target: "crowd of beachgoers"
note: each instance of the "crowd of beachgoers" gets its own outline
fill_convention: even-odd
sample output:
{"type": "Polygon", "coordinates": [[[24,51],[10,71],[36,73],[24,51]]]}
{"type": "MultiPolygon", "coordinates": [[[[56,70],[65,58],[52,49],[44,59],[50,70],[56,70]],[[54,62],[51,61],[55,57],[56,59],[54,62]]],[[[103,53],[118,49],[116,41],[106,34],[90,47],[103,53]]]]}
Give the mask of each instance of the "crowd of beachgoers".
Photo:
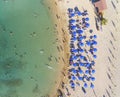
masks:
{"type": "Polygon", "coordinates": [[[69,74],[68,76],[70,85],[73,90],[75,90],[76,85],[79,86],[81,86],[84,92],[85,93],[86,93],[85,88],[87,88],[89,87],[93,89],[94,87],[94,83],[95,79],[94,74],[96,72],[94,68],[95,64],[95,59],[97,58],[96,51],[97,53],[97,48],[94,47],[97,45],[97,40],[96,42],[97,35],[93,34],[93,30],[90,28],[89,19],[90,21],[89,15],[87,10],[81,11],[77,8],[79,7],[73,7],[75,8],[70,8],[68,9],[69,23],[69,32],[71,36],[70,43],[70,49],[69,70],[69,74]]]}

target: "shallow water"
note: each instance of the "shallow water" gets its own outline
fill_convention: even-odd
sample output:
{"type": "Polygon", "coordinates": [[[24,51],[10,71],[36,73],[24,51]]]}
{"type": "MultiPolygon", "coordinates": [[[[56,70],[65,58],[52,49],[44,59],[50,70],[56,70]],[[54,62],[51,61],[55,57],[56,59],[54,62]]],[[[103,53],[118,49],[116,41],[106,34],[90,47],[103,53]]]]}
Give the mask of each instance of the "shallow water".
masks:
{"type": "Polygon", "coordinates": [[[57,56],[57,53],[56,44],[52,44],[55,40],[55,36],[53,28],[53,25],[46,7],[43,5],[42,1],[38,0],[0,0],[0,97],[42,97],[43,95],[47,95],[54,86],[55,79],[58,73],[59,68],[56,61],[55,60],[54,56],[58,57],[57,56]],[[51,58],[47,59],[51,56],[51,58]]]}

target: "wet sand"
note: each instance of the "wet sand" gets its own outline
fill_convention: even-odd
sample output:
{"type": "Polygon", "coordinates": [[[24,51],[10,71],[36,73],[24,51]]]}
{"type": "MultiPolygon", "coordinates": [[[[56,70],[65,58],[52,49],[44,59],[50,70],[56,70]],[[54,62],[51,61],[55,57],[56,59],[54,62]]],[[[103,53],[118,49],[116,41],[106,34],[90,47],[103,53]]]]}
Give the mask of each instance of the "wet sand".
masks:
{"type": "Polygon", "coordinates": [[[64,17],[66,14],[65,10],[60,9],[62,8],[62,3],[64,2],[57,0],[52,0],[47,2],[50,4],[47,4],[48,8],[50,13],[53,18],[54,24],[55,24],[54,28],[56,36],[57,37],[55,43],[56,41],[57,45],[56,47],[58,51],[59,57],[54,59],[58,62],[58,66],[59,65],[61,70],[58,76],[58,80],[57,78],[55,84],[56,84],[55,88],[51,90],[51,92],[49,96],[52,97],[57,97],[60,92],[62,92],[62,88],[64,88],[64,83],[66,83],[67,79],[66,81],[67,73],[67,69],[69,61],[68,62],[69,58],[69,35],[67,25],[67,21],[65,17],[64,17]]]}

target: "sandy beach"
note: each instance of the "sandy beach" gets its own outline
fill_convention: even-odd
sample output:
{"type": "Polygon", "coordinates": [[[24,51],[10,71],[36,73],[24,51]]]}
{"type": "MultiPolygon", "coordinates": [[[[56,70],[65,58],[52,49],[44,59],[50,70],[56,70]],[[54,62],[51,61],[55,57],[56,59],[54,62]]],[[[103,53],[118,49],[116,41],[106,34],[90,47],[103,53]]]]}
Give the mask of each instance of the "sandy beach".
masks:
{"type": "Polygon", "coordinates": [[[60,45],[64,49],[59,53],[60,55],[60,60],[59,64],[61,65],[61,73],[59,77],[58,75],[58,80],[60,81],[57,81],[55,91],[51,97],[58,97],[56,93],[59,88],[62,93],[63,93],[63,97],[115,97],[119,97],[119,87],[120,89],[119,81],[120,77],[119,76],[119,68],[120,70],[119,61],[119,54],[120,52],[119,47],[120,42],[119,41],[120,36],[119,31],[120,31],[119,26],[120,16],[119,5],[120,5],[119,1],[115,0],[109,1],[110,0],[105,1],[107,2],[107,10],[104,11],[104,17],[107,18],[108,22],[107,25],[102,26],[100,30],[101,31],[97,31],[95,23],[95,19],[96,15],[94,11],[94,7],[92,3],[88,0],[65,0],[67,1],[59,0],[55,0],[50,2],[51,3],[49,9],[55,22],[55,29],[58,39],[58,49],[60,45]],[[97,41],[98,42],[97,49],[98,49],[96,62],[95,67],[94,67],[96,71],[95,75],[94,75],[96,79],[94,83],[95,87],[94,89],[87,88],[86,90],[87,92],[88,93],[84,94],[81,88],[82,87],[77,86],[74,91],[71,88],[68,81],[68,77],[69,59],[69,54],[70,56],[69,49],[70,37],[68,27],[68,23],[69,17],[68,19],[67,9],[76,7],[77,6],[81,11],[86,10],[87,10],[89,14],[90,21],[90,28],[92,28],[95,34],[98,36],[97,41]],[[68,96],[68,91],[71,94],[68,96]]]}

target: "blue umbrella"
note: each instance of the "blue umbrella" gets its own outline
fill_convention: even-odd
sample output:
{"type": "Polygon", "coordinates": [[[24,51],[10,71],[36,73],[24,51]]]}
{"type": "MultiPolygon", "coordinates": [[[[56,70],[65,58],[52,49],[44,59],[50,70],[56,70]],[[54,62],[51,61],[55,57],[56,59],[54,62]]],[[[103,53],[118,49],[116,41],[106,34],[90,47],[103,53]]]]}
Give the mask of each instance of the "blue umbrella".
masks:
{"type": "Polygon", "coordinates": [[[90,36],[90,39],[94,38],[92,37],[94,36],[90,36]]]}
{"type": "Polygon", "coordinates": [[[73,66],[76,67],[77,65],[77,63],[73,63],[73,66]]]}
{"type": "Polygon", "coordinates": [[[68,8],[68,12],[70,13],[74,11],[73,10],[72,8],[68,8]]]}
{"type": "Polygon", "coordinates": [[[80,80],[83,80],[83,77],[78,76],[79,81],[80,80]]]}
{"type": "Polygon", "coordinates": [[[75,7],[74,10],[78,12],[79,11],[78,7],[75,7]]]}
{"type": "Polygon", "coordinates": [[[78,73],[83,74],[83,71],[81,70],[78,71],[80,72],[78,73]]]}
{"type": "Polygon", "coordinates": [[[92,33],[93,31],[94,30],[90,29],[89,32],[92,33]]]}
{"type": "Polygon", "coordinates": [[[86,67],[90,67],[92,65],[90,63],[86,63],[86,67]]]}
{"type": "Polygon", "coordinates": [[[87,83],[84,83],[84,87],[87,88],[88,87],[87,83]]]}
{"type": "Polygon", "coordinates": [[[76,41],[78,39],[76,37],[72,37],[71,40],[76,41]]]}
{"type": "Polygon", "coordinates": [[[75,23],[77,21],[73,19],[71,19],[70,18],[69,23],[75,23]]]}
{"type": "Polygon", "coordinates": [[[73,80],[76,80],[76,77],[75,76],[71,76],[72,81],[73,80]]]}
{"type": "Polygon", "coordinates": [[[91,49],[88,51],[93,52],[93,50],[91,49]]]}
{"type": "Polygon", "coordinates": [[[69,17],[71,18],[75,16],[75,13],[70,13],[69,17]]]}
{"type": "Polygon", "coordinates": [[[85,43],[80,42],[79,41],[79,46],[82,46],[83,48],[84,44],[85,43]]]}
{"type": "Polygon", "coordinates": [[[85,43],[89,46],[91,46],[91,42],[89,41],[88,41],[85,43]]]}
{"type": "Polygon", "coordinates": [[[81,30],[77,30],[77,33],[82,34],[83,32],[83,30],[79,29],[81,30]]]}
{"type": "Polygon", "coordinates": [[[92,44],[95,45],[97,45],[97,41],[93,40],[92,39],[92,44]]]}
{"type": "Polygon", "coordinates": [[[75,52],[74,53],[78,52],[78,49],[71,49],[71,52],[75,52]]]}
{"type": "Polygon", "coordinates": [[[85,24],[87,28],[88,27],[91,25],[88,23],[85,24]]]}
{"type": "Polygon", "coordinates": [[[77,72],[77,70],[73,69],[72,68],[72,72],[76,74],[77,72]]]}
{"type": "Polygon", "coordinates": [[[84,56],[80,55],[80,58],[83,59],[84,59],[84,56]]]}
{"type": "Polygon", "coordinates": [[[75,85],[72,81],[71,86],[73,89],[75,86],[75,85]]]}
{"type": "Polygon", "coordinates": [[[86,70],[85,73],[88,74],[89,74],[89,70],[86,70]]]}
{"type": "Polygon", "coordinates": [[[93,51],[96,52],[97,52],[97,48],[93,48],[93,51]]]}
{"type": "Polygon", "coordinates": [[[94,65],[95,63],[95,61],[91,61],[91,65],[94,65]]]}
{"type": "Polygon", "coordinates": [[[97,35],[92,36],[96,39],[97,37],[97,35]]]}
{"type": "Polygon", "coordinates": [[[84,63],[79,63],[80,66],[84,66],[84,63]]]}
{"type": "Polygon", "coordinates": [[[88,16],[87,18],[85,18],[86,21],[90,21],[89,20],[88,16]]]}
{"type": "Polygon", "coordinates": [[[84,39],[86,39],[86,36],[83,36],[84,39]]]}
{"type": "Polygon", "coordinates": [[[94,56],[92,57],[96,59],[97,57],[97,55],[92,55],[94,56]]]}
{"type": "Polygon", "coordinates": [[[81,41],[85,38],[82,36],[81,36],[79,37],[79,41],[81,41]]]}
{"type": "Polygon", "coordinates": [[[74,30],[78,27],[75,26],[70,26],[71,30],[74,30]]]}
{"type": "Polygon", "coordinates": [[[95,77],[91,77],[89,78],[93,81],[95,81],[95,77]]]}
{"type": "Polygon", "coordinates": [[[75,31],[71,33],[73,34],[71,35],[76,36],[77,32],[76,33],[75,31]]]}
{"type": "Polygon", "coordinates": [[[77,12],[78,16],[81,16],[83,14],[79,11],[77,12]]]}
{"type": "Polygon", "coordinates": [[[93,90],[94,86],[91,82],[90,87],[91,88],[92,88],[93,90]]]}
{"type": "MultiPolygon", "coordinates": [[[[83,49],[79,49],[79,52],[83,53],[85,51],[83,49]]],[[[84,59],[84,56],[80,56],[81,59],[84,59]]]]}
{"type": "Polygon", "coordinates": [[[97,71],[93,70],[91,71],[92,73],[93,74],[97,71]]]}
{"type": "Polygon", "coordinates": [[[74,56],[73,59],[75,60],[79,57],[76,56],[74,56]]]}

